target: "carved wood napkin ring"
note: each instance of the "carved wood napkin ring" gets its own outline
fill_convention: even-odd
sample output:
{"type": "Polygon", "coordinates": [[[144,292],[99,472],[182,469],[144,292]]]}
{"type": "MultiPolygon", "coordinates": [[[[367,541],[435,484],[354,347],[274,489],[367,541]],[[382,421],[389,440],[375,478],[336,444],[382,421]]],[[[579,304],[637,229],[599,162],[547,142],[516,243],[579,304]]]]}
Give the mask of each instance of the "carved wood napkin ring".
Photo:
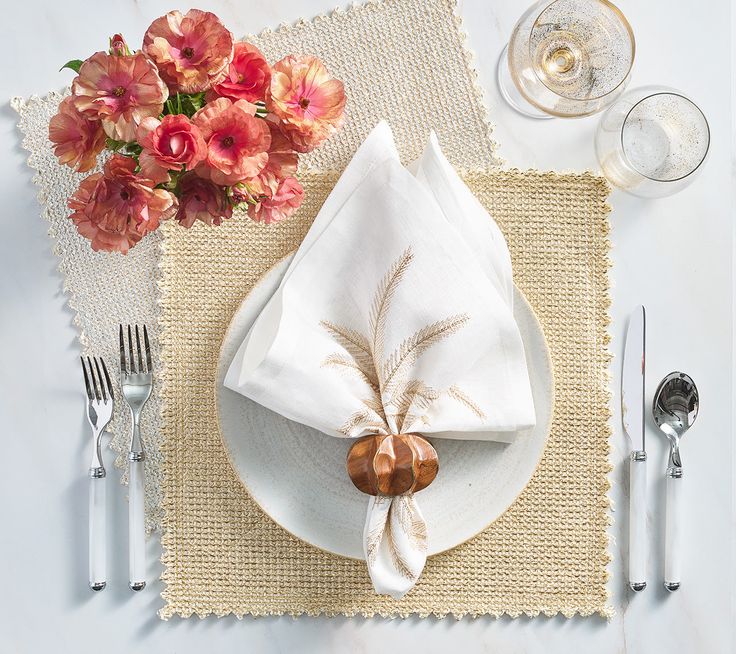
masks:
{"type": "Polygon", "coordinates": [[[348,452],[347,463],[348,473],[353,483],[361,492],[371,495],[397,496],[409,492],[417,492],[427,487],[436,477],[439,467],[437,453],[431,444],[419,434],[408,434],[388,435],[376,434],[358,438],[348,452]]]}

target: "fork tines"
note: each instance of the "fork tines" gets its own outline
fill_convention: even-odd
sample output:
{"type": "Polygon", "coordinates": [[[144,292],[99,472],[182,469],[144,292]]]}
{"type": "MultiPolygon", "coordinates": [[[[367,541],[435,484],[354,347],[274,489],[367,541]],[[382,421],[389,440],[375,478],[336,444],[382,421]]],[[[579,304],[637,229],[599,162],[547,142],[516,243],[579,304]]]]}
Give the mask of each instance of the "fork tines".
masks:
{"type": "Polygon", "coordinates": [[[146,326],[142,326],[143,338],[143,349],[141,345],[140,331],[138,325],[127,325],[127,355],[126,352],[126,342],[122,323],[119,328],[120,364],[121,368],[121,372],[131,374],[139,374],[152,373],[152,363],[149,339],[146,326]],[[135,332],[135,349],[134,351],[133,332],[135,332]],[[145,357],[142,355],[145,350],[145,357]]]}
{"type": "Polygon", "coordinates": [[[85,358],[80,356],[81,365],[82,365],[87,396],[90,401],[95,401],[107,403],[108,397],[114,400],[113,388],[109,374],[105,364],[104,359],[96,357],[91,358],[87,355],[85,363],[85,358]]]}

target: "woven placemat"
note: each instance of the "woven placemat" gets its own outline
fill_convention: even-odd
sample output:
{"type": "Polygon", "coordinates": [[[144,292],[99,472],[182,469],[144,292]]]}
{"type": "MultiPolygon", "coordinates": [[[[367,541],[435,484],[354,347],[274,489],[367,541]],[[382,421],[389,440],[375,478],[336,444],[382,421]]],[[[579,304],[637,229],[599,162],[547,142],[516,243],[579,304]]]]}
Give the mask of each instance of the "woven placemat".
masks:
{"type": "Polygon", "coordinates": [[[540,319],[551,351],[555,377],[556,401],[551,431],[541,463],[523,493],[506,513],[477,537],[452,550],[430,558],[418,585],[401,601],[375,595],[363,563],[326,553],[292,537],[261,511],[242,486],[229,463],[218,430],[215,401],[215,381],[219,350],[228,324],[245,295],[273,264],[297,247],[335,180],[334,174],[302,174],[307,200],[294,219],[268,228],[242,218],[230,220],[217,229],[197,227],[189,231],[165,224],[161,268],[161,329],[164,443],[164,606],[160,616],[272,614],[455,615],[609,614],[606,587],[609,466],[608,352],[608,186],[602,178],[591,175],[500,171],[466,173],[465,180],[498,222],[510,244],[516,280],[540,319]]]}
{"type": "Polygon", "coordinates": [[[455,0],[367,0],[346,10],[338,8],[329,14],[263,31],[245,38],[259,47],[272,63],[293,52],[318,55],[332,74],[344,82],[347,96],[346,123],[337,136],[300,160],[300,166],[309,165],[321,170],[339,170],[345,166],[373,127],[382,119],[391,123],[403,159],[408,162],[417,158],[425,147],[430,130],[434,130],[443,144],[451,143],[452,164],[464,169],[478,169],[501,164],[495,153],[496,146],[479,85],[455,0]]]}

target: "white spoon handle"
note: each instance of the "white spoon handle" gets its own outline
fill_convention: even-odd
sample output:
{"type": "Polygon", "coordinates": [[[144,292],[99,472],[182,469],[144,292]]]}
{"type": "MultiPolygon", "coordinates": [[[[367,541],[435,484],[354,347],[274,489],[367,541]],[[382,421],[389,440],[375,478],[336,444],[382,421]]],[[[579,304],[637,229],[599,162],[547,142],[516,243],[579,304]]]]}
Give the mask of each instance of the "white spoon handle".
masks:
{"type": "Polygon", "coordinates": [[[682,538],[682,497],[683,487],[682,468],[669,468],[666,479],[666,518],[665,541],[665,565],[664,584],[668,591],[673,592],[679,589],[681,582],[682,538]]]}

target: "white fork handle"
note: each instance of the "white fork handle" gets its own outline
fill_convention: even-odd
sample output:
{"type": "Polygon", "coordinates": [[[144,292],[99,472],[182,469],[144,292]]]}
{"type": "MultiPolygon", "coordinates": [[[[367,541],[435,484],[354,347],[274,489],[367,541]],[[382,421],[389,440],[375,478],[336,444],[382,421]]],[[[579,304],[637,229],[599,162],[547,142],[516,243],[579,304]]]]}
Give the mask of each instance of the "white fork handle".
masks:
{"type": "Polygon", "coordinates": [[[146,566],[145,555],[144,504],[144,460],[130,460],[129,483],[129,585],[131,590],[140,591],[146,586],[145,573],[146,566]]]}
{"type": "Polygon", "coordinates": [[[638,592],[646,588],[646,545],[647,541],[646,532],[646,497],[647,469],[646,458],[637,458],[633,456],[630,460],[630,483],[629,548],[629,584],[631,589],[638,592]]]}
{"type": "Polygon", "coordinates": [[[682,536],[682,504],[683,478],[668,475],[666,479],[666,516],[665,539],[665,565],[664,584],[668,591],[672,592],[679,589],[681,582],[682,536]]]}
{"type": "Polygon", "coordinates": [[[89,585],[92,590],[99,591],[105,588],[106,584],[106,477],[91,477],[89,485],[89,585]]]}

